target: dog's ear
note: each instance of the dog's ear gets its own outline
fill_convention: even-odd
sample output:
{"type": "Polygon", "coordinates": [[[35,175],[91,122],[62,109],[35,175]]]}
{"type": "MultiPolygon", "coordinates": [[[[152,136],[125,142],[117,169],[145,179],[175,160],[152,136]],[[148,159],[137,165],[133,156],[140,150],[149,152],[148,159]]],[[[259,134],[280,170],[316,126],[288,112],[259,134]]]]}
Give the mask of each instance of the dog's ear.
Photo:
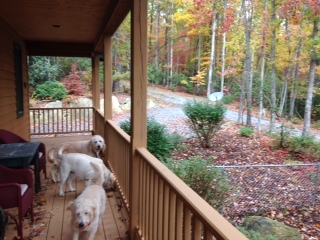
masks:
{"type": "Polygon", "coordinates": [[[68,205],[67,206],[67,210],[74,211],[75,209],[75,205],[74,201],[70,201],[68,205]]]}
{"type": "Polygon", "coordinates": [[[104,144],[100,152],[100,157],[103,158],[105,154],[106,148],[106,144],[104,144]]]}

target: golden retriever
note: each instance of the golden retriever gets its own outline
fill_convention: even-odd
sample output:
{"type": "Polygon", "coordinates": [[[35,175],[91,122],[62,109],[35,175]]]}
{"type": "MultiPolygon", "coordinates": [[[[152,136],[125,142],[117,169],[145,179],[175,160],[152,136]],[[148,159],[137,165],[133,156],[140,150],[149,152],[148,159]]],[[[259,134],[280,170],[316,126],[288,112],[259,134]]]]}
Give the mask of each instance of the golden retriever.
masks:
{"type": "Polygon", "coordinates": [[[85,231],[89,233],[89,240],[93,240],[101,222],[101,218],[105,212],[106,204],[106,194],[104,190],[101,185],[104,180],[102,171],[100,167],[95,163],[91,162],[90,164],[95,171],[98,172],[99,177],[97,179],[96,185],[91,185],[86,187],[83,192],[79,195],[75,201],[71,201],[68,206],[67,209],[72,212],[72,218],[71,223],[73,230],[73,239],[75,240],[79,239],[79,234],[85,231]]]}
{"type": "Polygon", "coordinates": [[[57,155],[59,150],[62,150],[63,153],[81,153],[86,154],[90,156],[99,158],[103,158],[106,147],[104,139],[99,135],[94,135],[90,140],[84,141],[70,142],[64,143],[52,148],[48,151],[48,161],[53,164],[52,168],[51,169],[51,174],[52,182],[56,182],[60,180],[59,177],[60,160],[57,155]]]}

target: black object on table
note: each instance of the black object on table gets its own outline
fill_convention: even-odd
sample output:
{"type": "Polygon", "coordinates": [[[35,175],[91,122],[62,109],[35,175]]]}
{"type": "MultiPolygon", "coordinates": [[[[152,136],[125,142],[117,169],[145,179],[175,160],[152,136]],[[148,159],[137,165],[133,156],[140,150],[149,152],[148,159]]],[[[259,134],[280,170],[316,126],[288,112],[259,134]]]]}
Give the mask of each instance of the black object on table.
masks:
{"type": "Polygon", "coordinates": [[[38,193],[40,189],[40,184],[39,161],[39,148],[40,142],[29,142],[27,143],[22,143],[4,144],[0,144],[0,164],[9,168],[29,168],[31,162],[34,158],[35,162],[34,166],[35,186],[35,192],[38,193]]]}

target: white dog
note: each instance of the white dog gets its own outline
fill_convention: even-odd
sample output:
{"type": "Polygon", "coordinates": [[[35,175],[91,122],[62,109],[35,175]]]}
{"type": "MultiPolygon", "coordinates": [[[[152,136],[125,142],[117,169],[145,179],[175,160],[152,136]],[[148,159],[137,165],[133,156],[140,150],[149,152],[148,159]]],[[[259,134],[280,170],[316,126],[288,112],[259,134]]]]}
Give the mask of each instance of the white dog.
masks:
{"type": "Polygon", "coordinates": [[[103,180],[104,180],[102,176],[103,174],[100,166],[92,162],[90,164],[95,171],[97,171],[99,176],[101,176],[97,178],[97,185],[91,185],[86,187],[83,192],[79,195],[75,201],[70,202],[67,208],[69,210],[72,212],[72,218],[71,223],[73,227],[73,240],[78,240],[80,233],[85,231],[89,233],[89,240],[93,240],[100,224],[101,218],[105,212],[106,202],[106,195],[105,190],[101,187],[103,180]]]}
{"type": "Polygon", "coordinates": [[[98,175],[99,173],[91,166],[91,162],[96,164],[100,167],[104,177],[103,186],[108,190],[113,188],[115,181],[115,177],[105,165],[101,159],[92,157],[85,154],[77,153],[72,153],[62,154],[62,150],[58,152],[58,156],[61,160],[60,167],[60,179],[61,177],[60,186],[60,191],[59,193],[61,197],[65,195],[63,190],[66,180],[70,191],[75,191],[72,185],[73,178],[76,176],[81,180],[86,180],[86,185],[88,186],[99,177],[98,175]]]}
{"type": "Polygon", "coordinates": [[[57,154],[60,149],[64,153],[81,153],[86,154],[93,157],[101,158],[105,155],[104,154],[106,147],[104,139],[99,135],[94,135],[90,140],[64,143],[52,148],[48,151],[48,161],[53,164],[52,168],[51,169],[51,174],[52,182],[56,182],[60,180],[59,174],[60,164],[60,159],[57,154]]]}

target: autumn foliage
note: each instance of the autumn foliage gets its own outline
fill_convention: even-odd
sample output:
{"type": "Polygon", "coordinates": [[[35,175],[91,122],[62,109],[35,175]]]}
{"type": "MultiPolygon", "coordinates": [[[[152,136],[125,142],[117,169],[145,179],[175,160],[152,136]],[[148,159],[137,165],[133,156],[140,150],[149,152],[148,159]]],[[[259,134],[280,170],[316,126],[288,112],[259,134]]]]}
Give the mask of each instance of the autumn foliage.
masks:
{"type": "Polygon", "coordinates": [[[85,93],[86,87],[82,79],[82,72],[78,72],[77,70],[78,66],[77,64],[72,64],[71,68],[72,72],[67,76],[66,76],[62,82],[65,86],[67,90],[68,90],[70,95],[81,96],[83,96],[85,93]]]}

